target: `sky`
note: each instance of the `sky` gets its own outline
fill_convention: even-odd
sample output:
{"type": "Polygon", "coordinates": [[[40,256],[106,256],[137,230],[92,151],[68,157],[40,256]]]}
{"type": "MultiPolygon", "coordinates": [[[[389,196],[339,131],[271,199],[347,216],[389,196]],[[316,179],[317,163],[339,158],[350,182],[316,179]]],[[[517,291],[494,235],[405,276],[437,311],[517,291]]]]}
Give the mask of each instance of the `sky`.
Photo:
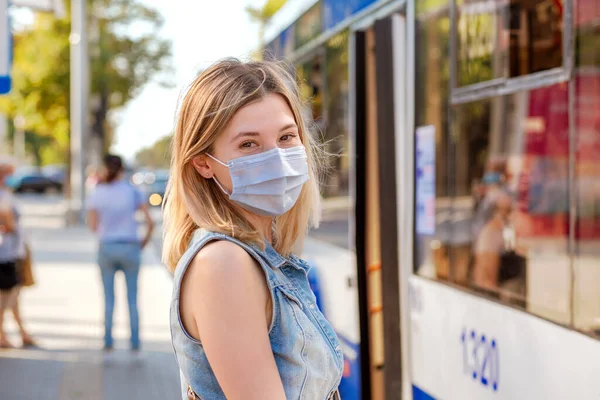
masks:
{"type": "Polygon", "coordinates": [[[159,35],[172,41],[174,76],[171,80],[176,84],[172,89],[161,88],[157,83],[151,83],[146,86],[137,98],[130,101],[125,108],[111,116],[116,128],[116,137],[111,150],[131,160],[139,149],[150,145],[159,138],[170,133],[174,128],[177,104],[182,91],[193,79],[198,71],[221,58],[229,56],[248,58],[258,45],[258,25],[250,20],[245,10],[246,5],[262,6],[266,0],[220,0],[214,1],[199,0],[142,0],[148,5],[160,11],[165,19],[165,24],[159,35]]]}

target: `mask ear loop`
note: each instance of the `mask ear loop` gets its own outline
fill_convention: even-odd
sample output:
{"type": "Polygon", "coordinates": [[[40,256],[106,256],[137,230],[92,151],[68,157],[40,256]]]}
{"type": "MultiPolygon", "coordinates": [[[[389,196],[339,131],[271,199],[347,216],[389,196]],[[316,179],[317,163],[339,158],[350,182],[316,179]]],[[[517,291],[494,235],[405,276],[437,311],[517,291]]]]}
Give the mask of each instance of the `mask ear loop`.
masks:
{"type": "MultiPolygon", "coordinates": [[[[212,178],[220,189],[222,190],[224,194],[228,195],[226,196],[231,196],[231,194],[227,192],[213,174],[212,178]]],[[[206,153],[207,155],[208,156],[215,161],[228,168],[229,168],[228,164],[224,163],[208,153],[206,153]]]]}
{"type": "Polygon", "coordinates": [[[208,153],[206,153],[207,155],[208,156],[215,161],[228,168],[229,167],[228,164],[225,163],[216,158],[210,154],[208,153]]]}
{"type": "Polygon", "coordinates": [[[212,178],[217,185],[223,192],[225,194],[228,196],[231,196],[231,194],[227,192],[224,188],[219,182],[213,174],[213,176],[212,178]]]}

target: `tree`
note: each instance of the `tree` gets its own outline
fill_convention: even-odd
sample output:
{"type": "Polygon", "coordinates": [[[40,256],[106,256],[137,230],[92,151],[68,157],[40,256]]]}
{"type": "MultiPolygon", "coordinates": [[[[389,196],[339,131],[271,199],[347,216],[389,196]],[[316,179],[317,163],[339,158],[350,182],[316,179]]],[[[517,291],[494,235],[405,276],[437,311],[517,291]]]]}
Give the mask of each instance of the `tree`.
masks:
{"type": "Polygon", "coordinates": [[[49,142],[51,152],[43,152],[46,156],[45,162],[57,162],[66,160],[68,155],[69,137],[69,44],[70,23],[65,20],[56,20],[48,14],[39,14],[36,18],[34,25],[28,29],[16,33],[14,37],[14,58],[12,74],[13,88],[10,94],[0,98],[0,110],[12,119],[17,115],[22,115],[25,120],[25,131],[52,138],[49,142]]]}
{"type": "MultiPolygon", "coordinates": [[[[112,126],[108,118],[110,112],[123,106],[138,94],[143,86],[170,70],[171,42],[156,36],[164,21],[157,11],[142,4],[141,0],[88,0],[88,11],[90,74],[90,107],[91,135],[99,141],[103,151],[108,148],[112,139],[112,126]]],[[[70,36],[70,16],[61,21],[48,14],[37,14],[33,26],[25,28],[14,36],[13,91],[0,100],[0,111],[12,118],[17,115],[24,115],[26,122],[26,131],[51,138],[40,150],[42,163],[63,162],[68,161],[69,139],[70,36]]],[[[161,80],[162,84],[168,85],[169,81],[161,80]]],[[[66,0],[68,10],[70,3],[66,0]]]]}
{"type": "MultiPolygon", "coordinates": [[[[45,135],[40,135],[35,132],[29,131],[24,131],[25,148],[33,158],[35,162],[35,166],[39,167],[42,165],[43,155],[43,151],[50,148],[55,145],[55,141],[53,137],[45,135]]],[[[8,129],[8,134],[7,138],[12,141],[15,139],[15,127],[13,122],[9,120],[8,129]]]]}
{"type": "Polygon", "coordinates": [[[171,156],[170,153],[170,146],[172,137],[170,134],[159,139],[152,145],[142,149],[135,154],[135,162],[139,167],[158,168],[169,168],[171,156]]]}
{"type": "Polygon", "coordinates": [[[171,52],[171,42],[155,36],[165,22],[159,12],[135,0],[92,0],[92,15],[90,19],[90,42],[91,73],[93,77],[91,84],[92,121],[91,134],[99,140],[103,149],[107,151],[111,141],[111,126],[107,121],[108,111],[121,107],[137,95],[147,83],[162,73],[163,80],[158,81],[165,86],[170,86],[170,82],[164,79],[164,72],[171,72],[170,60],[171,52]]]}
{"type": "Polygon", "coordinates": [[[259,24],[259,48],[257,54],[259,57],[256,58],[261,58],[263,53],[264,45],[264,35],[265,29],[269,21],[278,10],[285,4],[287,0],[267,0],[264,6],[260,8],[249,6],[246,7],[246,11],[250,16],[253,20],[259,24]]]}

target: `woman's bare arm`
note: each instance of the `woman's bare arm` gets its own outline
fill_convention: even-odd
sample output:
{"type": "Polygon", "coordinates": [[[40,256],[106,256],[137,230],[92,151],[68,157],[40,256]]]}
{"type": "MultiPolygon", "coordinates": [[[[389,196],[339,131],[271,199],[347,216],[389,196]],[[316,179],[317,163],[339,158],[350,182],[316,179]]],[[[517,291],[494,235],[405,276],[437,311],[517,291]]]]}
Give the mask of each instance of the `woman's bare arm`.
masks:
{"type": "Polygon", "coordinates": [[[96,210],[90,210],[89,212],[88,210],[87,220],[87,224],[91,231],[96,232],[98,228],[98,214],[96,210]]]}
{"type": "Polygon", "coordinates": [[[151,216],[147,205],[144,204],[139,207],[143,214],[146,227],[146,233],[141,243],[142,248],[146,247],[152,238],[153,233],[155,225],[154,221],[151,216]]]}
{"type": "Polygon", "coordinates": [[[211,366],[222,389],[228,399],[260,400],[285,400],[285,394],[269,341],[269,327],[270,315],[264,315],[271,298],[264,273],[252,258],[240,247],[233,243],[219,240],[208,245],[195,257],[184,279],[181,301],[181,311],[183,318],[194,321],[193,334],[201,340],[211,366]]]}

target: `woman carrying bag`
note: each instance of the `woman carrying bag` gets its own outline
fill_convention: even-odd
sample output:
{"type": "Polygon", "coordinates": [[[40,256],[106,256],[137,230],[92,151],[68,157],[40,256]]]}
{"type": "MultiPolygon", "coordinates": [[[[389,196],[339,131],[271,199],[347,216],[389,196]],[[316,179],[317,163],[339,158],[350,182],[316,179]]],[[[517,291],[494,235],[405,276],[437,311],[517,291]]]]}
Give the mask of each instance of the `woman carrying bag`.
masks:
{"type": "Polygon", "coordinates": [[[19,220],[20,216],[16,206],[12,192],[5,184],[5,179],[14,172],[14,164],[11,160],[3,158],[0,162],[0,348],[14,348],[13,344],[7,338],[3,328],[5,311],[11,308],[15,321],[19,327],[23,348],[36,344],[24,327],[20,313],[18,300],[19,290],[23,283],[32,284],[31,266],[22,266],[22,261],[26,254],[23,231],[19,220]],[[27,269],[28,276],[22,273],[27,269]],[[22,281],[26,277],[26,282],[22,281]]]}
{"type": "Polygon", "coordinates": [[[18,326],[22,342],[22,347],[35,347],[38,345],[25,328],[20,310],[20,292],[22,287],[30,287],[35,284],[35,280],[33,274],[31,250],[26,240],[26,236],[22,225],[20,222],[20,215],[15,207],[15,212],[17,223],[17,256],[16,265],[17,269],[18,285],[16,288],[15,299],[11,307],[12,314],[18,326]]]}

